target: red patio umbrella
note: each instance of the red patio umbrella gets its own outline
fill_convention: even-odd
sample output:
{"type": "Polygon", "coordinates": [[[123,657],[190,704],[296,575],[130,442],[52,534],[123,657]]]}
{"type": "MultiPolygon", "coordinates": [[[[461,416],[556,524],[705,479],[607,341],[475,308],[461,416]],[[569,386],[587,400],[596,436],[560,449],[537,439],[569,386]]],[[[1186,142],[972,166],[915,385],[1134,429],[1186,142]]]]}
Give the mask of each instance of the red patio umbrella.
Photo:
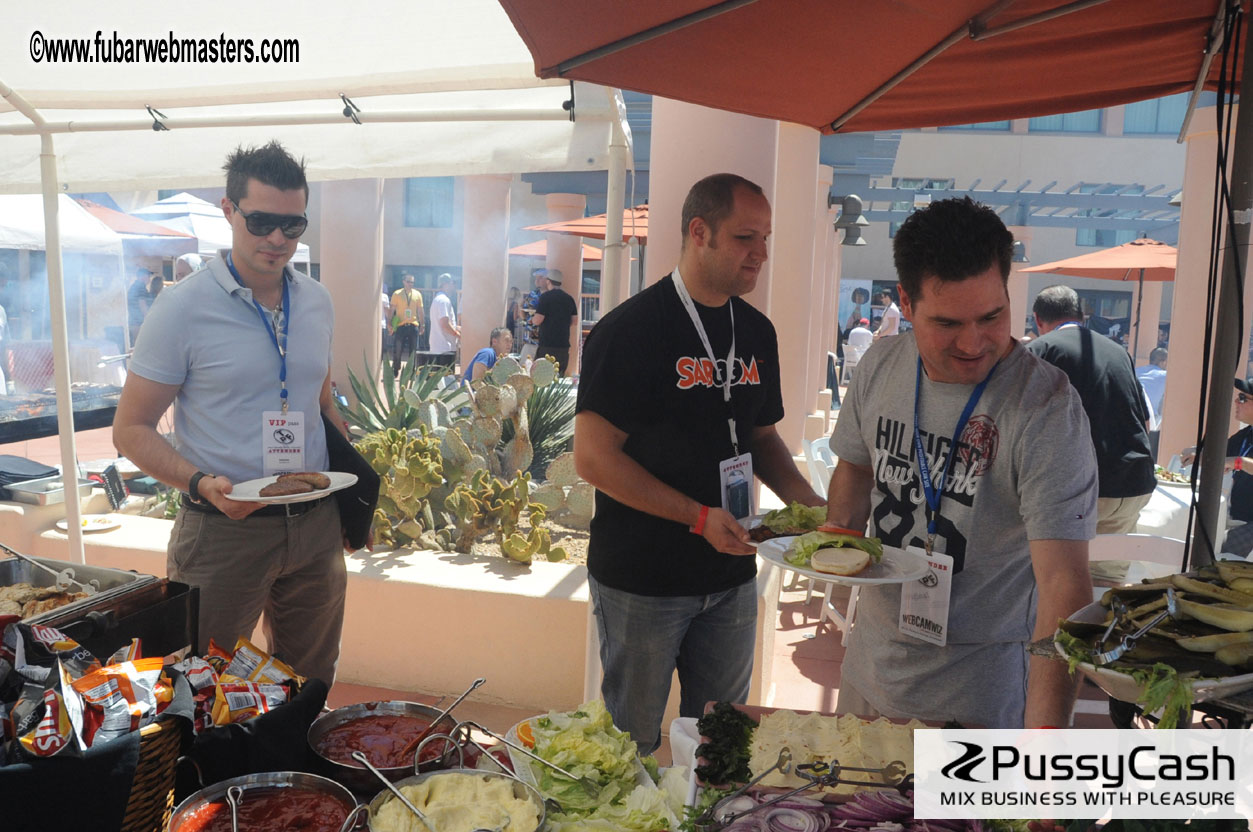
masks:
{"type": "MultiPolygon", "coordinates": [[[[525,229],[600,239],[606,239],[608,214],[602,214],[593,216],[532,226],[525,229]]],[[[641,245],[646,245],[648,232],[648,204],[623,210],[623,242],[629,241],[631,237],[636,237],[641,245]]]]}
{"type": "MultiPolygon", "coordinates": [[[[519,245],[507,250],[510,256],[541,258],[547,257],[547,240],[540,240],[529,243],[519,245]]],[[[599,261],[603,259],[602,250],[595,247],[582,244],[582,260],[587,261],[599,261]]]]}
{"type": "Polygon", "coordinates": [[[805,124],[829,132],[910,128],[1049,115],[1128,103],[1190,90],[1202,74],[1211,89],[1218,80],[1219,62],[1204,59],[1213,26],[1227,4],[1218,0],[1107,0],[1101,3],[1066,0],[953,0],[897,3],[833,0],[637,0],[626,6],[615,0],[499,0],[533,56],[539,77],[577,79],[653,94],[719,109],[805,124]]]}
{"type": "Polygon", "coordinates": [[[1022,272],[1058,274],[1100,279],[1126,281],[1135,278],[1138,282],[1135,328],[1132,353],[1134,361],[1137,356],[1142,290],[1144,281],[1174,281],[1178,249],[1165,243],[1147,238],[1140,238],[1115,247],[1023,269],[1022,272]]]}

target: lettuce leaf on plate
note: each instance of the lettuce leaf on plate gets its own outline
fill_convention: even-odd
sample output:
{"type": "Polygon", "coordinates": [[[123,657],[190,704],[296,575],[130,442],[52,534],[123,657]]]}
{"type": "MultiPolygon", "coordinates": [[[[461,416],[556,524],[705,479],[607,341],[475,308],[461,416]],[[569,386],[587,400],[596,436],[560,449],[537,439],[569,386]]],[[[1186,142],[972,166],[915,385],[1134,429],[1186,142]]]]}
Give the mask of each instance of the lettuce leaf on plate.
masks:
{"type": "Polygon", "coordinates": [[[826,520],[826,506],[806,506],[798,502],[792,502],[789,506],[769,512],[762,518],[762,524],[777,534],[798,530],[814,530],[826,520]]]}
{"type": "Polygon", "coordinates": [[[860,549],[870,555],[872,563],[878,563],[882,557],[882,542],[877,538],[865,537],[826,532],[814,531],[796,537],[784,556],[785,560],[793,565],[805,568],[810,568],[812,556],[819,548],[848,547],[860,549]]]}

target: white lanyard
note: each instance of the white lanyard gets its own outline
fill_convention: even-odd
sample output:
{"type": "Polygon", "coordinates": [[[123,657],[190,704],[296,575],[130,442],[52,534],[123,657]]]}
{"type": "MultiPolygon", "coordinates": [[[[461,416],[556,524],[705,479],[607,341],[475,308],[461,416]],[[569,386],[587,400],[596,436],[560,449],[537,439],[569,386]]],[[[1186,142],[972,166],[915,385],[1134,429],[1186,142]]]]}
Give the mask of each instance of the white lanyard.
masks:
{"type": "Polygon", "coordinates": [[[717,361],[703,324],[677,267],[673,273],[673,281],[678,295],[693,323],[712,365],[715,378],[723,388],[724,400],[728,405],[728,422],[731,440],[735,456],[739,456],[738,438],[733,410],[730,406],[733,368],[735,359],[735,330],[733,305],[728,301],[731,323],[731,342],[724,373],[719,372],[717,361]]]}

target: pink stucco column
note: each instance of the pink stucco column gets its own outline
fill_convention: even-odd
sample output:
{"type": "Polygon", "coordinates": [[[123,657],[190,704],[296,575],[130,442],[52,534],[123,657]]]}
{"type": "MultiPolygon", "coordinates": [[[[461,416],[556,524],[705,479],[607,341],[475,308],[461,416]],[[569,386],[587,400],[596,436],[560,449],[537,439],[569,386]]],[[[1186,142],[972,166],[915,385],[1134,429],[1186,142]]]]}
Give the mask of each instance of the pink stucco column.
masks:
{"type": "Polygon", "coordinates": [[[1173,294],[1168,364],[1157,462],[1164,464],[1183,448],[1195,444],[1198,421],[1205,328],[1206,282],[1209,266],[1217,139],[1214,108],[1200,108],[1194,114],[1188,136],[1184,172],[1175,288],[1173,294]]]}
{"type": "Polygon", "coordinates": [[[506,175],[481,175],[465,177],[462,246],[462,282],[458,312],[458,322],[461,328],[460,361],[464,367],[478,350],[490,345],[490,333],[493,328],[504,325],[506,296],[508,285],[508,257],[511,177],[506,175]]]}
{"type": "MultiPolygon", "coordinates": [[[[546,268],[560,270],[563,277],[562,289],[574,299],[576,307],[580,309],[580,314],[571,325],[570,342],[570,366],[565,369],[565,375],[578,374],[581,334],[582,238],[571,235],[549,233],[547,237],[548,247],[546,268]]],[[[546,195],[547,219],[549,223],[582,218],[586,211],[586,196],[579,194],[557,194],[546,195]]]]}
{"type": "Polygon", "coordinates": [[[319,251],[310,253],[320,265],[320,279],[331,295],[335,313],[331,376],[342,394],[352,397],[348,369],[364,380],[378,379],[381,344],[381,298],[384,262],[383,247],[384,210],[383,179],[359,179],[321,183],[319,251]]]}
{"type": "MultiPolygon", "coordinates": [[[[1020,271],[1024,267],[1032,266],[1031,262],[1011,263],[1011,272],[1007,282],[1007,291],[1010,300],[1011,320],[1011,336],[1021,339],[1026,331],[1026,321],[1031,312],[1034,296],[1029,296],[1028,287],[1029,275],[1020,271]]],[[[1009,229],[1015,240],[1023,242],[1026,256],[1030,257],[1032,234],[1031,228],[1024,226],[1010,226],[1009,229]]]]}
{"type": "Polygon", "coordinates": [[[817,391],[826,388],[826,356],[832,342],[831,333],[834,326],[835,306],[839,286],[833,278],[835,253],[833,242],[835,235],[832,224],[833,218],[827,204],[833,177],[833,169],[826,165],[818,165],[815,180],[813,239],[813,260],[810,285],[809,354],[811,358],[808,384],[810,390],[817,391]]]}
{"type": "Polygon", "coordinates": [[[769,258],[754,290],[744,298],[770,317],[778,333],[785,418],[776,426],[788,447],[799,454],[804,432],[804,418],[813,409],[817,391],[811,371],[817,340],[811,341],[811,298],[818,205],[816,197],[819,133],[809,128],[726,112],[654,97],[650,173],[650,227],[647,282],[652,283],[669,274],[679,259],[682,202],[692,183],[707,175],[723,171],[737,173],[760,185],[772,205],[773,215],[769,258]]]}

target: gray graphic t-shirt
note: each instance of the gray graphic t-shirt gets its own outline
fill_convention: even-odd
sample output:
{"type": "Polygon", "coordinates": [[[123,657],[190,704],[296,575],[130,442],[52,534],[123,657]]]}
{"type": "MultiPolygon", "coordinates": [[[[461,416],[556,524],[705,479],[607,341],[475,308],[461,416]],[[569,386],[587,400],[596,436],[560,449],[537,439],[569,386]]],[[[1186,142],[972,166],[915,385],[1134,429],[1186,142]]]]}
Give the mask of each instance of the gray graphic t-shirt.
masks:
{"type": "MultiPolygon", "coordinates": [[[[992,728],[1022,727],[1028,660],[1024,649],[1035,623],[1036,587],[1028,546],[1029,539],[1089,539],[1095,534],[1097,475],[1088,422],[1078,397],[1062,372],[1016,346],[999,364],[957,444],[956,458],[944,486],[934,548],[955,559],[947,646],[941,648],[899,633],[900,586],[862,587],[841,676],[883,714],[962,722],[992,728]]],[[[926,505],[914,448],[914,399],[918,352],[912,332],[876,343],[862,359],[841,411],[830,446],[838,457],[872,469],[871,532],[893,547],[924,546],[927,535],[926,505]]],[[[933,476],[939,477],[952,450],[952,433],[974,386],[930,382],[924,375],[919,430],[933,476]]]]}

